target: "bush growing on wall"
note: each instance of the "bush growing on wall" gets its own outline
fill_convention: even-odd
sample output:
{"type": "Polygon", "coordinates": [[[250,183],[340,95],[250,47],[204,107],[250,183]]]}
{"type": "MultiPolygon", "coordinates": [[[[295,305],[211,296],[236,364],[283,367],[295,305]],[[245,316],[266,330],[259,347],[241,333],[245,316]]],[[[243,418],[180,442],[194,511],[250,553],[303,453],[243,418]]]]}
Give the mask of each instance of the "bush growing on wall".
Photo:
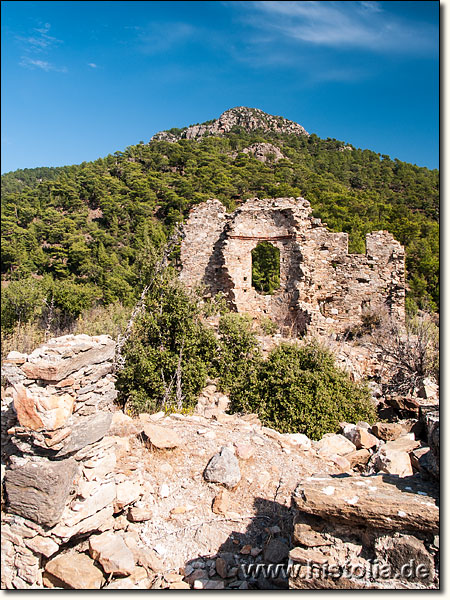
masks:
{"type": "Polygon", "coordinates": [[[340,421],[355,422],[359,420],[373,421],[376,415],[366,388],[352,382],[347,374],[336,366],[332,353],[313,342],[308,345],[281,344],[271,352],[267,360],[263,360],[252,326],[252,318],[228,311],[221,316],[217,334],[205,325],[200,300],[188,293],[170,269],[166,269],[154,279],[145,301],[146,311],[135,323],[132,334],[124,348],[125,365],[118,373],[117,384],[122,400],[132,412],[151,412],[159,410],[188,410],[194,407],[196,400],[208,377],[218,378],[220,388],[230,396],[232,412],[256,412],[264,423],[282,432],[300,432],[318,440],[324,433],[337,431],[340,421]]]}

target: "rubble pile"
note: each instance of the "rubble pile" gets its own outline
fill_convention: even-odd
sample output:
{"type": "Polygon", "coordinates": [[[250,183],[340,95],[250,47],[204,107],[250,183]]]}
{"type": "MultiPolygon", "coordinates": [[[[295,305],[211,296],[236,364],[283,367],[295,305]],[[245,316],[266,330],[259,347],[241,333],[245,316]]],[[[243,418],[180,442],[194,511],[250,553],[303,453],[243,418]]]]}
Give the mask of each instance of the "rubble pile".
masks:
{"type": "Polygon", "coordinates": [[[29,355],[10,352],[3,368],[2,411],[2,587],[9,589],[48,588],[81,589],[266,589],[322,587],[438,588],[438,551],[439,403],[428,384],[428,400],[419,406],[418,417],[392,422],[341,424],[340,432],[327,434],[317,442],[300,433],[284,434],[263,426],[256,415],[227,414],[229,400],[212,380],[207,382],[193,414],[142,414],[132,418],[113,405],[117,394],[112,373],[115,344],[108,336],[91,337],[82,335],[52,339],[29,355]],[[335,564],[341,569],[349,562],[367,570],[377,561],[394,569],[410,559],[425,565],[426,575],[361,579],[353,575],[331,578],[302,576],[310,566],[335,564]],[[276,564],[289,570],[268,573],[264,568],[276,564]]]}

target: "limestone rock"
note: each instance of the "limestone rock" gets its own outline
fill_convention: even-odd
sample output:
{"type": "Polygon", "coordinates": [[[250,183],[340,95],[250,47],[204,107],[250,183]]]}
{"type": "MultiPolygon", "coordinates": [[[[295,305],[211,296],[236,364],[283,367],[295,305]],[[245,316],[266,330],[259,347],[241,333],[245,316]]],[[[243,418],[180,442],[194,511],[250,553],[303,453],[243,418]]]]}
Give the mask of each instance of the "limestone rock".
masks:
{"type": "Polygon", "coordinates": [[[26,546],[35,552],[43,555],[48,558],[57,552],[59,548],[59,546],[54,540],[49,537],[38,536],[25,540],[26,546]]]}
{"type": "Polygon", "coordinates": [[[125,577],[114,581],[107,585],[101,589],[108,590],[131,590],[148,589],[150,585],[150,580],[144,579],[137,581],[134,580],[133,577],[125,577]]]}
{"type": "Polygon", "coordinates": [[[277,162],[285,157],[279,148],[269,143],[255,143],[248,147],[243,149],[242,152],[246,154],[253,154],[256,160],[264,163],[270,161],[277,162]]]}
{"type": "Polygon", "coordinates": [[[136,566],[132,551],[128,547],[120,536],[112,532],[106,532],[100,535],[92,536],[89,540],[89,551],[92,558],[101,564],[105,572],[124,576],[132,574],[136,566]]]}
{"type": "Polygon", "coordinates": [[[222,135],[230,131],[233,127],[238,126],[243,128],[249,132],[257,130],[269,131],[279,133],[288,133],[302,136],[309,135],[302,126],[294,122],[279,116],[275,116],[265,113],[259,109],[246,107],[241,106],[229,109],[222,114],[219,118],[210,123],[196,125],[192,125],[183,130],[180,134],[174,135],[167,131],[158,132],[153,136],[152,140],[165,140],[171,142],[177,141],[180,139],[196,139],[201,138],[206,135],[222,135]]]}
{"type": "Polygon", "coordinates": [[[225,488],[216,495],[213,501],[212,509],[213,513],[217,514],[226,515],[229,509],[229,505],[230,501],[229,494],[225,488]]]}
{"type": "Polygon", "coordinates": [[[81,519],[76,516],[72,519],[73,511],[66,509],[63,514],[71,524],[67,525],[65,521],[55,526],[52,530],[52,534],[62,539],[62,541],[66,542],[75,536],[93,532],[113,528],[114,524],[112,501],[108,497],[104,497],[104,501],[108,501],[107,505],[95,512],[95,505],[102,505],[99,501],[101,497],[97,497],[95,502],[90,503],[90,507],[86,507],[81,519]],[[89,517],[84,515],[89,512],[89,517]]]}
{"type": "Polygon", "coordinates": [[[83,520],[94,515],[99,511],[114,503],[116,496],[116,487],[114,481],[107,481],[94,489],[96,490],[84,500],[75,502],[71,507],[70,511],[64,511],[63,518],[64,524],[70,527],[75,526],[83,520]]]}
{"type": "Polygon", "coordinates": [[[322,533],[324,527],[324,523],[320,518],[305,514],[306,513],[298,513],[294,519],[294,526],[293,539],[294,543],[309,547],[317,547],[331,545],[334,543],[327,539],[322,533]]]}
{"type": "Polygon", "coordinates": [[[306,435],[299,433],[293,433],[291,434],[283,434],[283,440],[286,440],[290,444],[294,446],[300,450],[307,451],[311,449],[312,445],[311,441],[306,435]]]}
{"type": "Polygon", "coordinates": [[[325,518],[336,519],[345,523],[363,524],[379,529],[392,530],[437,532],[439,528],[439,510],[435,499],[438,495],[437,487],[413,477],[400,478],[387,475],[340,477],[333,477],[324,475],[302,479],[295,491],[293,498],[295,504],[300,511],[325,518]]]}
{"type": "Polygon", "coordinates": [[[8,497],[9,511],[48,527],[55,525],[59,521],[72,488],[73,480],[78,468],[76,461],[71,458],[59,461],[50,461],[37,457],[23,464],[13,463],[12,468],[6,471],[5,480],[6,493],[8,497]]]}
{"type": "Polygon", "coordinates": [[[75,401],[73,396],[69,394],[53,394],[49,395],[33,393],[20,383],[15,385],[13,394],[14,404],[19,422],[23,427],[27,427],[31,429],[57,429],[63,426],[72,413],[75,401]]]}
{"type": "Polygon", "coordinates": [[[398,423],[388,423],[378,422],[372,426],[371,430],[374,435],[380,439],[386,441],[394,440],[401,436],[404,432],[403,427],[398,423]]]}
{"type": "Polygon", "coordinates": [[[169,496],[170,492],[169,486],[165,483],[163,483],[160,487],[159,492],[159,496],[162,498],[166,498],[169,496]]]}
{"type": "Polygon", "coordinates": [[[413,471],[410,458],[408,453],[402,450],[390,449],[385,446],[380,448],[378,452],[372,456],[372,463],[376,471],[380,471],[386,473],[402,477],[406,477],[412,475],[413,471]]]}
{"type": "Polygon", "coordinates": [[[331,454],[333,455],[326,456],[326,459],[332,462],[338,467],[339,467],[341,473],[344,473],[350,471],[352,467],[350,462],[347,457],[348,456],[342,456],[335,454],[331,454]]]}
{"type": "Polygon", "coordinates": [[[38,413],[35,400],[32,395],[23,384],[19,383],[14,386],[13,398],[14,400],[14,407],[20,424],[24,427],[32,429],[39,429],[45,427],[42,418],[38,413]]]}
{"type": "Polygon", "coordinates": [[[319,456],[324,457],[328,457],[334,454],[341,456],[348,454],[356,450],[356,446],[349,440],[341,434],[325,434],[321,440],[316,443],[315,448],[319,456]]]}
{"type": "Polygon", "coordinates": [[[96,415],[87,417],[79,418],[72,428],[70,436],[64,441],[62,449],[58,452],[56,456],[64,456],[82,449],[89,445],[101,440],[109,430],[112,419],[112,413],[100,411],[96,415]]]}
{"type": "Polygon", "coordinates": [[[144,426],[144,432],[153,446],[160,449],[172,449],[181,445],[181,441],[178,435],[173,431],[171,429],[150,423],[146,423],[144,426]]]}
{"type": "Polygon", "coordinates": [[[346,455],[345,458],[349,461],[351,469],[357,466],[363,466],[367,464],[371,456],[370,451],[364,448],[361,449],[346,455]]]}
{"type": "Polygon", "coordinates": [[[80,554],[75,552],[71,552],[66,554],[62,554],[52,559],[46,564],[45,573],[57,578],[66,588],[73,589],[99,589],[104,581],[102,572],[95,566],[93,561],[85,554],[80,554]]]}
{"type": "Polygon", "coordinates": [[[227,447],[223,447],[220,452],[214,455],[209,462],[204,472],[204,478],[208,481],[225,485],[226,487],[233,488],[239,483],[241,476],[238,460],[232,451],[227,447]]]}
{"type": "Polygon", "coordinates": [[[422,398],[429,400],[438,398],[439,392],[439,387],[438,383],[431,378],[428,377],[423,379],[422,385],[420,387],[418,395],[422,398]]]}
{"type": "Polygon", "coordinates": [[[121,511],[124,507],[136,502],[140,498],[143,493],[142,487],[138,482],[126,480],[118,484],[116,488],[116,494],[115,507],[116,511],[121,511]]]}
{"type": "Polygon", "coordinates": [[[253,456],[254,452],[254,447],[250,444],[242,443],[238,443],[234,445],[236,450],[236,454],[239,459],[246,460],[250,459],[253,456]]]}
{"type": "Polygon", "coordinates": [[[375,436],[368,432],[366,428],[356,425],[354,426],[345,426],[343,430],[343,435],[353,443],[356,447],[356,449],[369,449],[376,446],[380,442],[375,436]]]}
{"type": "Polygon", "coordinates": [[[9,352],[5,360],[10,363],[16,364],[18,365],[22,364],[27,361],[27,356],[26,354],[15,351],[10,351],[12,352],[9,352]]]}
{"type": "Polygon", "coordinates": [[[188,583],[183,581],[178,581],[170,583],[169,588],[170,589],[190,589],[190,587],[188,583]]]}
{"type": "Polygon", "coordinates": [[[289,558],[295,563],[304,564],[313,563],[319,565],[324,564],[328,561],[328,557],[323,554],[319,551],[313,551],[304,549],[304,548],[297,547],[290,550],[289,554],[289,558]]]}
{"type": "Polygon", "coordinates": [[[410,458],[412,466],[415,470],[420,471],[421,471],[421,466],[420,462],[423,456],[429,453],[431,454],[430,449],[428,446],[423,446],[414,450],[410,453],[410,458]]]}
{"type": "Polygon", "coordinates": [[[157,574],[164,570],[164,564],[162,560],[158,557],[155,551],[147,547],[144,552],[139,552],[138,563],[141,565],[157,574]]]}
{"type": "Polygon", "coordinates": [[[401,436],[394,440],[387,442],[384,447],[389,450],[397,450],[405,452],[410,452],[416,448],[420,447],[420,442],[414,439],[414,434],[408,433],[401,436]]]}
{"type": "Polygon", "coordinates": [[[127,517],[129,521],[134,522],[142,522],[150,520],[153,518],[153,511],[147,507],[134,506],[129,509],[127,517]]]}

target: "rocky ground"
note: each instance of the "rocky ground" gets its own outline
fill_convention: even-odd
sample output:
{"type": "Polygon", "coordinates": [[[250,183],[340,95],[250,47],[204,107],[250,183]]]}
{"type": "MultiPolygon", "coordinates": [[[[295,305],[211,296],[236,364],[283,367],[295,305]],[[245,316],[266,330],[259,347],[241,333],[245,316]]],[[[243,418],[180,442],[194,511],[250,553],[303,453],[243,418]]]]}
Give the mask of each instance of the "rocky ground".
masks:
{"type": "Polygon", "coordinates": [[[438,587],[439,556],[439,416],[436,391],[431,385],[410,416],[394,423],[342,424],[340,434],[328,434],[315,443],[301,434],[281,434],[262,425],[256,415],[228,415],[228,401],[211,380],[201,395],[194,414],[142,414],[133,419],[115,407],[111,357],[113,344],[107,337],[67,336],[51,341],[28,356],[11,353],[4,366],[6,385],[2,394],[2,478],[5,484],[2,515],[2,587],[9,589],[46,588],[93,589],[195,589],[372,588],[434,588],[438,587]],[[307,577],[311,565],[357,565],[367,571],[376,561],[391,568],[390,576],[358,578],[353,571],[342,577],[307,577]],[[423,574],[398,574],[398,566],[410,562],[425,565],[423,574]],[[266,572],[267,565],[289,565],[289,571],[266,572]]]}

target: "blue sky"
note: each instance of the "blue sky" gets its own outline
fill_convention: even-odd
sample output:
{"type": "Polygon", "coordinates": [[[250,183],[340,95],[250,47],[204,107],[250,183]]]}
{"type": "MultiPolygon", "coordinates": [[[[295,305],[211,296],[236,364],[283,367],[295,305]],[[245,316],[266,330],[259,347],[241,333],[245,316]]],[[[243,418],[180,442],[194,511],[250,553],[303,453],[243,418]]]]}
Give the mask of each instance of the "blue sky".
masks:
{"type": "Polygon", "coordinates": [[[39,166],[56,166],[90,161],[149,138],[159,130],[188,125],[218,117],[226,109],[243,104],[299,122],[311,133],[344,141],[423,166],[438,168],[439,152],[439,2],[395,1],[382,2],[284,1],[233,2],[57,1],[41,2],[2,1],[2,172],[39,166]]]}

